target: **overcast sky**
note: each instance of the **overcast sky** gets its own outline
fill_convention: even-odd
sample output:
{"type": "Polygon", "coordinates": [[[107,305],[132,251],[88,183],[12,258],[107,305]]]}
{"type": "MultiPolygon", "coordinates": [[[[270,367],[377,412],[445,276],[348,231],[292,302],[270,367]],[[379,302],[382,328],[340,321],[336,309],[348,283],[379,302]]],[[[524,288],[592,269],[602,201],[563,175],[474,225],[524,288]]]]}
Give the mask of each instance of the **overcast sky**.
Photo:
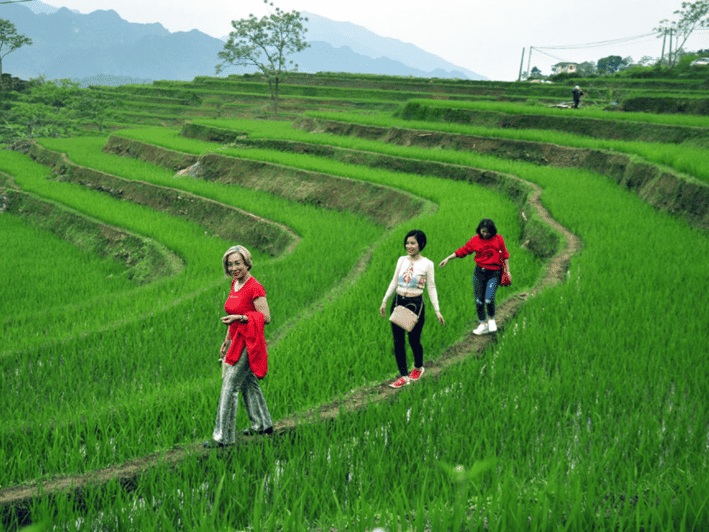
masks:
{"type": "MultiPolygon", "coordinates": [[[[633,37],[651,32],[661,20],[677,18],[672,12],[681,8],[682,0],[512,0],[498,2],[494,0],[274,0],[274,4],[284,10],[306,11],[334,20],[354,23],[382,36],[413,44],[426,51],[494,80],[517,80],[523,48],[561,46],[595,43],[633,37]]],[[[230,21],[246,17],[252,12],[259,17],[267,13],[263,0],[42,0],[47,4],[75,9],[85,14],[98,9],[113,9],[128,22],[161,23],[171,32],[198,29],[217,38],[227,35],[231,29],[230,21]]],[[[644,56],[660,57],[663,40],[650,37],[638,42],[574,49],[543,50],[555,57],[549,57],[536,50],[532,53],[531,66],[538,66],[544,74],[549,74],[551,65],[560,61],[579,62],[593,60],[610,55],[630,56],[637,62],[644,56]]],[[[692,36],[685,46],[687,50],[709,49],[709,29],[692,36]]],[[[524,69],[529,58],[525,54],[524,69]]]]}

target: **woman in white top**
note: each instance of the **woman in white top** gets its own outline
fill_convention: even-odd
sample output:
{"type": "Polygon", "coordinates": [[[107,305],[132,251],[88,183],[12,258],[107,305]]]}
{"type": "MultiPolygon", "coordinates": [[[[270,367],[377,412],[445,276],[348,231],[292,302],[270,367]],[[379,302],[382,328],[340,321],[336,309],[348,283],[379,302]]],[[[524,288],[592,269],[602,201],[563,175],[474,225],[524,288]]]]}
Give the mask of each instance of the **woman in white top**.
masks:
{"type": "Polygon", "coordinates": [[[422,256],[421,252],[426,244],[426,236],[424,232],[419,230],[412,230],[406,235],[404,243],[407,255],[399,258],[397,264],[395,273],[382,302],[380,309],[381,316],[386,318],[386,308],[387,302],[391,296],[395,295],[391,308],[392,312],[397,305],[404,306],[419,316],[418,320],[414,328],[408,333],[409,343],[414,355],[414,368],[409,375],[405,349],[406,330],[391,322],[394,341],[394,348],[397,365],[401,376],[389,386],[399,388],[419,379],[424,372],[423,361],[423,348],[420,342],[420,336],[425,320],[425,310],[423,298],[424,287],[428,284],[428,294],[439,322],[445,326],[444,319],[440,312],[434,277],[434,265],[432,261],[422,256]]]}

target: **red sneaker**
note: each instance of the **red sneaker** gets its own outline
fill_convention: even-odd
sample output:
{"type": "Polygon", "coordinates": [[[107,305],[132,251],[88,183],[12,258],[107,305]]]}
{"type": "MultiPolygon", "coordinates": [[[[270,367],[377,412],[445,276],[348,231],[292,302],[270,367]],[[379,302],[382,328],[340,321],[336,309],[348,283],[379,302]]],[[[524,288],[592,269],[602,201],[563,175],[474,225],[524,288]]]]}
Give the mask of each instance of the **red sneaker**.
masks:
{"type": "Polygon", "coordinates": [[[411,381],[415,381],[419,379],[421,377],[425,370],[425,368],[421,367],[420,369],[414,368],[411,372],[409,376],[409,377],[411,381]]]}
{"type": "Polygon", "coordinates": [[[390,387],[395,388],[400,388],[409,384],[411,379],[407,376],[403,376],[398,379],[389,385],[390,387]]]}

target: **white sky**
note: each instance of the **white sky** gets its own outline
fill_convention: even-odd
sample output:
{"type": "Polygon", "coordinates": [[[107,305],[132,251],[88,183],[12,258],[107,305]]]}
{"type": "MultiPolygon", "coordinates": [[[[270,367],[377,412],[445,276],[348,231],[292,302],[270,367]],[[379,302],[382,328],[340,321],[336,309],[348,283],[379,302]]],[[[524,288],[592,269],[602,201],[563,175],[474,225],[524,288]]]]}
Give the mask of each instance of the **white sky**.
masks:
{"type": "MultiPolygon", "coordinates": [[[[338,21],[350,22],[364,27],[377,34],[413,44],[426,51],[494,80],[517,80],[523,47],[540,47],[585,44],[636,36],[650,32],[664,19],[674,19],[673,11],[681,8],[682,0],[510,0],[506,1],[484,0],[274,0],[275,5],[286,11],[305,11],[338,21]]],[[[146,23],[160,22],[171,32],[198,29],[217,38],[227,35],[231,29],[230,21],[247,17],[251,12],[260,17],[268,13],[263,0],[44,0],[46,4],[78,10],[84,14],[99,9],[113,9],[126,21],[146,23]]],[[[575,50],[546,50],[554,59],[536,51],[532,55],[531,66],[538,66],[544,74],[551,74],[551,65],[561,61],[577,62],[592,61],[610,55],[631,56],[637,62],[644,56],[660,57],[663,40],[650,37],[638,44],[620,44],[575,50]]],[[[685,46],[686,50],[709,49],[709,29],[694,34],[685,46]]],[[[523,66],[527,69],[527,54],[523,66]]]]}

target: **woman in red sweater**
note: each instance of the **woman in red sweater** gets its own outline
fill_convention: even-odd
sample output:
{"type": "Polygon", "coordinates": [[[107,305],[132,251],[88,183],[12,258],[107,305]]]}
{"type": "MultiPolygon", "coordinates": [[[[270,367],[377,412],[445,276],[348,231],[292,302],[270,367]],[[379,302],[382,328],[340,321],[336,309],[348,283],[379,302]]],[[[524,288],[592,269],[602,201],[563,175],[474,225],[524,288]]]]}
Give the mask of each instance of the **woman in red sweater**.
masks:
{"type": "Polygon", "coordinates": [[[243,432],[247,435],[258,434],[271,434],[273,430],[271,417],[258,381],[265,376],[267,369],[267,358],[264,326],[270,322],[270,312],[264,288],[250,273],[253,263],[251,253],[244,246],[233,246],[224,255],[222,260],[225,273],[232,278],[231,290],[225,305],[226,316],[221,317],[221,322],[228,326],[225,339],[221,347],[222,377],[222,387],[212,440],[204,443],[204,447],[221,447],[235,443],[235,421],[238,403],[238,396],[240,391],[250,421],[251,427],[243,432]]]}
{"type": "Polygon", "coordinates": [[[484,218],[479,224],[476,230],[476,235],[454,253],[444,259],[438,266],[443,267],[453,258],[462,258],[470,254],[475,253],[474,259],[476,263],[473,279],[474,294],[477,314],[480,324],[472,333],[479,335],[497,331],[497,326],[495,320],[495,295],[504,268],[509,274],[509,255],[502,236],[498,235],[494,222],[488,218],[484,218]],[[486,324],[486,306],[488,319],[486,324]]]}

